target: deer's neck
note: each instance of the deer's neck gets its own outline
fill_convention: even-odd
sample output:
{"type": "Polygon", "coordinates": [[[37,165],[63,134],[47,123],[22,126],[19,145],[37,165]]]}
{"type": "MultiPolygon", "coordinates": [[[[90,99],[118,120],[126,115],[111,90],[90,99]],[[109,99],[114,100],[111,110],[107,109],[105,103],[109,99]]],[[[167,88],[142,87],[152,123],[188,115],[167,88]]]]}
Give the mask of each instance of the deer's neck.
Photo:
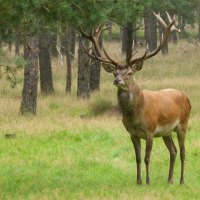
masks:
{"type": "Polygon", "coordinates": [[[141,109],[142,104],[143,106],[144,99],[143,95],[142,90],[137,84],[135,81],[136,80],[132,80],[127,90],[120,88],[118,88],[118,102],[121,109],[123,115],[128,117],[132,117],[136,116],[141,109]]]}

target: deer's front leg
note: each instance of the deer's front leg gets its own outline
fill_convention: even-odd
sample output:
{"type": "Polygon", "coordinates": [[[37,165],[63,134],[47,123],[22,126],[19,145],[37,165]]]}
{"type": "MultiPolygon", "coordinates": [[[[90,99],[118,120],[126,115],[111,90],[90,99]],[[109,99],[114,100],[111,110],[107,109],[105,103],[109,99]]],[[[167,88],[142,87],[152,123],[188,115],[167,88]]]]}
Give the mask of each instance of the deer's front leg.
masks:
{"type": "Polygon", "coordinates": [[[150,161],[150,157],[153,143],[153,138],[150,134],[148,137],[147,135],[146,142],[146,146],[145,159],[144,159],[146,167],[146,184],[150,184],[149,168],[150,161]]]}
{"type": "Polygon", "coordinates": [[[133,136],[131,136],[131,139],[134,146],[136,158],[137,168],[137,184],[142,184],[141,173],[141,145],[140,138],[133,136]]]}

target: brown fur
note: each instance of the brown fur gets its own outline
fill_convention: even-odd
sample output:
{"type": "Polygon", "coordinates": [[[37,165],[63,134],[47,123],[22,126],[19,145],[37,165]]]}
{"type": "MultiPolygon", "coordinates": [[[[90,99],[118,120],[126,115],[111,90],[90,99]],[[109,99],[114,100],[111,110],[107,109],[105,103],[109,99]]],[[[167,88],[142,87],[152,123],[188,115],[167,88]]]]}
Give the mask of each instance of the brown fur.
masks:
{"type": "Polygon", "coordinates": [[[168,180],[169,184],[173,182],[173,171],[175,159],[177,151],[171,136],[171,131],[176,131],[177,133],[180,148],[181,164],[181,177],[180,184],[184,183],[184,166],[185,150],[184,143],[187,126],[188,121],[191,107],[189,100],[182,92],[174,89],[166,89],[158,91],[141,90],[136,83],[133,78],[128,75],[130,69],[127,69],[127,71],[123,70],[119,71],[115,74],[117,81],[115,80],[116,85],[118,88],[118,102],[120,107],[122,111],[123,119],[123,123],[125,127],[130,134],[135,149],[137,165],[137,183],[140,184],[142,183],[141,176],[141,149],[140,140],[141,138],[146,140],[146,152],[145,156],[146,172],[147,174],[146,179],[146,183],[150,184],[149,172],[149,168],[150,156],[153,143],[153,137],[162,137],[170,153],[170,167],[168,180]]]}
{"type": "Polygon", "coordinates": [[[136,155],[137,169],[137,183],[142,184],[141,175],[141,146],[140,139],[142,138],[146,140],[145,164],[146,164],[146,183],[150,184],[149,167],[151,150],[153,145],[153,137],[161,136],[163,138],[164,142],[170,153],[170,167],[168,179],[169,184],[173,182],[173,171],[175,159],[177,151],[172,139],[171,134],[173,130],[177,132],[178,140],[180,149],[181,165],[181,178],[180,183],[184,183],[184,171],[185,149],[184,143],[188,119],[191,107],[189,101],[185,95],[177,90],[171,89],[152,92],[154,91],[142,91],[135,82],[132,77],[133,73],[142,69],[143,63],[146,60],[156,55],[161,49],[167,40],[171,32],[180,32],[180,30],[175,27],[175,18],[171,19],[170,15],[166,12],[169,23],[168,25],[166,24],[159,14],[154,14],[164,30],[160,42],[155,50],[151,52],[146,50],[142,56],[135,58],[133,58],[137,52],[133,53],[129,59],[126,59],[126,63],[120,63],[111,58],[104,49],[100,48],[99,43],[99,38],[103,30],[104,23],[100,24],[95,31],[91,31],[89,35],[84,32],[82,28],[80,28],[81,36],[88,38],[93,44],[92,50],[95,53],[91,55],[84,45],[84,48],[89,56],[102,62],[105,70],[110,73],[112,72],[115,77],[114,83],[118,88],[118,101],[123,114],[123,123],[128,132],[130,133],[132,142],[133,143],[136,155]]]}

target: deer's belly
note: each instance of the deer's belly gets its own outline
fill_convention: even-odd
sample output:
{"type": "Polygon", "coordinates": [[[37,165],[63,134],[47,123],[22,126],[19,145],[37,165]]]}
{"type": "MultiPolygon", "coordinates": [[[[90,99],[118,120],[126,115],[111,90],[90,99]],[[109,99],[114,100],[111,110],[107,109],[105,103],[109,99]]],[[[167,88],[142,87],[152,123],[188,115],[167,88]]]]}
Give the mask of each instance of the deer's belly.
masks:
{"type": "Polygon", "coordinates": [[[160,125],[158,124],[155,131],[154,136],[155,137],[161,137],[170,135],[173,130],[179,125],[179,120],[176,120],[176,121],[170,124],[164,125],[160,125]]]}
{"type": "MultiPolygon", "coordinates": [[[[127,131],[132,135],[136,136],[140,138],[146,139],[146,136],[151,133],[150,132],[147,127],[142,124],[138,123],[127,123],[127,121],[125,120],[123,120],[123,123],[127,131]]],[[[176,120],[175,122],[165,125],[157,125],[155,130],[153,134],[153,137],[161,137],[170,135],[172,131],[178,127],[179,125],[179,120],[176,120]]]]}

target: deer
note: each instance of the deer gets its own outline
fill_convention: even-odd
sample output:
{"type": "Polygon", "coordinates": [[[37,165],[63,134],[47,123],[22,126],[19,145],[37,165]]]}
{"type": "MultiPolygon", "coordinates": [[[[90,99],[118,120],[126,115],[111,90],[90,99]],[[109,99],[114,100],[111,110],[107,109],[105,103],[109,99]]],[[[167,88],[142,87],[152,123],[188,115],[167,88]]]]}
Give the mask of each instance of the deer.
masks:
{"type": "Polygon", "coordinates": [[[162,137],[163,140],[170,154],[170,163],[168,177],[168,184],[173,184],[173,174],[175,161],[177,153],[176,147],[172,138],[172,132],[176,132],[180,151],[181,169],[180,184],[184,184],[184,173],[185,151],[185,140],[188,122],[191,109],[191,105],[187,96],[181,91],[169,88],[156,91],[146,90],[141,89],[134,78],[134,74],[142,69],[144,61],[156,55],[161,49],[168,38],[171,32],[181,32],[175,25],[175,15],[172,19],[167,12],[166,12],[169,23],[166,23],[159,14],[154,13],[157,20],[161,25],[163,29],[163,34],[155,51],[149,52],[147,48],[143,55],[134,58],[135,52],[125,63],[121,63],[112,58],[105,49],[104,47],[100,48],[99,43],[99,39],[103,31],[108,28],[104,28],[104,23],[98,25],[96,29],[92,28],[89,34],[84,31],[82,27],[80,30],[81,36],[89,39],[92,43],[92,53],[84,47],[87,54],[92,58],[100,61],[104,69],[109,73],[114,73],[114,85],[118,88],[117,93],[118,103],[122,113],[122,121],[125,128],[129,134],[134,147],[136,159],[137,171],[137,178],[136,180],[137,184],[142,184],[141,171],[141,139],[146,140],[145,156],[144,160],[146,168],[146,184],[150,184],[150,175],[149,173],[150,159],[153,143],[153,138],[162,137]]]}

